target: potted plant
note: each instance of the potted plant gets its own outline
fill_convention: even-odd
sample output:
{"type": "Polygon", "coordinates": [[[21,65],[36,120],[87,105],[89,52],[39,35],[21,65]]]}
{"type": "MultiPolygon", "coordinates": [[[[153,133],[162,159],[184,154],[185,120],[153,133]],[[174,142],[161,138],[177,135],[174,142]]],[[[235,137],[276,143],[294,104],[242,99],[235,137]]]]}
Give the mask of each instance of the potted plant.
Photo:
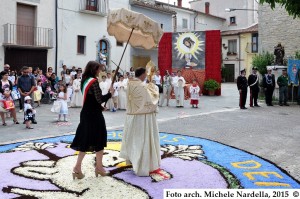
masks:
{"type": "Polygon", "coordinates": [[[209,79],[205,81],[204,84],[204,89],[207,90],[208,90],[209,95],[212,96],[215,94],[215,90],[219,89],[220,87],[220,85],[217,81],[212,79],[209,79]]]}

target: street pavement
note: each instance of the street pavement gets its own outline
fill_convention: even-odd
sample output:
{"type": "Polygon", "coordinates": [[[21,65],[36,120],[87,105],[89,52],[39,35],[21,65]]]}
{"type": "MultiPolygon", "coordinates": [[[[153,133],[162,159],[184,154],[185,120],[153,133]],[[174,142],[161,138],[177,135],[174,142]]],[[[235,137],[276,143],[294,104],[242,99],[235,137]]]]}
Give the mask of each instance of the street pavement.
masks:
{"type": "MultiPolygon", "coordinates": [[[[159,130],[162,132],[174,133],[204,138],[215,141],[244,150],[268,160],[285,170],[292,176],[300,181],[300,125],[299,121],[300,115],[300,109],[298,105],[294,105],[287,107],[273,106],[275,107],[268,107],[262,103],[260,108],[249,108],[246,110],[240,110],[238,106],[239,99],[236,84],[226,83],[222,85],[222,96],[201,96],[199,109],[191,108],[187,99],[184,108],[175,108],[175,100],[171,100],[170,107],[160,107],[158,115],[159,130]]],[[[33,130],[26,129],[24,124],[14,125],[11,118],[7,120],[8,126],[0,126],[0,144],[10,143],[38,138],[51,137],[74,133],[79,122],[80,108],[69,108],[68,123],[56,123],[57,115],[51,112],[50,113],[51,105],[42,104],[42,106],[37,108],[37,113],[36,117],[38,124],[32,124],[33,130]]],[[[123,129],[125,118],[125,111],[110,112],[106,111],[104,114],[108,130],[112,130],[123,129]]],[[[18,113],[17,117],[21,122],[23,119],[23,113],[18,113]]]]}

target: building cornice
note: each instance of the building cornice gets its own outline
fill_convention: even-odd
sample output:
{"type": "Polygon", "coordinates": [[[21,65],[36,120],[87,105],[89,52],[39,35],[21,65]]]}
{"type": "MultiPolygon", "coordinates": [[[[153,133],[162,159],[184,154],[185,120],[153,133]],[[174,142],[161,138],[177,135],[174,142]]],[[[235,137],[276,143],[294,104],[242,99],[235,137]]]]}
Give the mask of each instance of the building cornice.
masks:
{"type": "Polygon", "coordinates": [[[225,31],[221,32],[221,35],[224,36],[228,36],[239,35],[245,33],[257,33],[258,31],[258,24],[255,24],[247,28],[243,29],[233,30],[225,31]]]}

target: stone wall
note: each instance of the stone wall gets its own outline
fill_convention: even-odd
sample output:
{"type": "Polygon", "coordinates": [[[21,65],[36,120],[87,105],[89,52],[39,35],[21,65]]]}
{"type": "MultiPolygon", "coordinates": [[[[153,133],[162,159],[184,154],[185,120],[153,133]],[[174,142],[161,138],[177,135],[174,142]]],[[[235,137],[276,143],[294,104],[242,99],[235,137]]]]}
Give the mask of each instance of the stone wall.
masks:
{"type": "Polygon", "coordinates": [[[295,51],[300,50],[300,18],[293,19],[293,17],[288,15],[285,9],[278,5],[277,4],[274,10],[271,9],[269,4],[263,4],[265,5],[260,5],[259,10],[259,19],[258,17],[259,25],[259,52],[266,51],[273,53],[275,46],[280,42],[285,48],[285,53],[286,57],[295,54],[295,51]]]}

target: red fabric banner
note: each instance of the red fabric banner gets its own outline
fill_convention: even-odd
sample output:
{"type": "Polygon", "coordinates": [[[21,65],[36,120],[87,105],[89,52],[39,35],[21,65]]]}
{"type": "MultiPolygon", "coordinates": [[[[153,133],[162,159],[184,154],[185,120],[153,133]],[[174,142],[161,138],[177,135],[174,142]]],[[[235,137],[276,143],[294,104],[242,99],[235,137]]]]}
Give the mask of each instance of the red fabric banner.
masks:
{"type": "MultiPolygon", "coordinates": [[[[221,35],[219,30],[214,30],[212,31],[206,31],[206,36],[205,63],[206,61],[205,68],[206,80],[211,79],[213,79],[220,83],[221,83],[221,35]]],[[[221,89],[219,89],[214,93],[217,95],[221,95],[221,89]]]]}
{"type": "Polygon", "coordinates": [[[172,70],[172,33],[164,33],[159,43],[158,52],[158,66],[161,73],[161,77],[165,75],[165,71],[168,70],[171,74],[172,70]]]}

